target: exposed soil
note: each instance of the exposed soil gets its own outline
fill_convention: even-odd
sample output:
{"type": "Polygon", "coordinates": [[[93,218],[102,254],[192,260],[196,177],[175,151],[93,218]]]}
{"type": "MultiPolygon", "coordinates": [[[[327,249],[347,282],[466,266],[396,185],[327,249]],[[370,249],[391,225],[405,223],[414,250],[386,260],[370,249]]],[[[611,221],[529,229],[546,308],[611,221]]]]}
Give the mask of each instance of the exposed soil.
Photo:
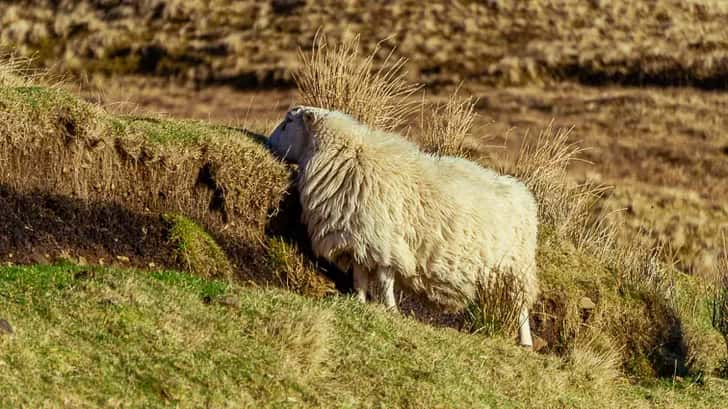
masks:
{"type": "Polygon", "coordinates": [[[22,194],[0,185],[0,238],[0,260],[16,264],[45,263],[64,260],[77,263],[84,260],[91,264],[130,266],[141,268],[160,267],[177,268],[173,251],[167,241],[169,227],[157,213],[136,213],[114,203],[92,203],[45,192],[22,194]]]}

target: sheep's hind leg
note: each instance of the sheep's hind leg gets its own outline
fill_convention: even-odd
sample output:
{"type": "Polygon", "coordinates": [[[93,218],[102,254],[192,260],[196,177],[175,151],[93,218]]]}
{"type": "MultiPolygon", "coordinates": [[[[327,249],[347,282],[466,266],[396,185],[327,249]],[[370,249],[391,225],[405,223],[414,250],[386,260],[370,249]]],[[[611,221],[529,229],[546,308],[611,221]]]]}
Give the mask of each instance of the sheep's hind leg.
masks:
{"type": "Polygon", "coordinates": [[[369,284],[369,279],[368,272],[362,267],[354,263],[353,270],[353,284],[357,299],[362,303],[366,303],[367,297],[367,292],[369,284]]]}
{"type": "Polygon", "coordinates": [[[525,306],[521,310],[519,316],[519,331],[520,345],[528,348],[532,348],[533,343],[532,338],[530,327],[529,318],[529,309],[525,306]]]}
{"type": "Polygon", "coordinates": [[[381,267],[377,270],[378,276],[378,280],[381,287],[381,291],[384,303],[387,308],[391,310],[397,311],[396,298],[395,299],[394,288],[395,280],[393,272],[389,268],[381,267]]]}

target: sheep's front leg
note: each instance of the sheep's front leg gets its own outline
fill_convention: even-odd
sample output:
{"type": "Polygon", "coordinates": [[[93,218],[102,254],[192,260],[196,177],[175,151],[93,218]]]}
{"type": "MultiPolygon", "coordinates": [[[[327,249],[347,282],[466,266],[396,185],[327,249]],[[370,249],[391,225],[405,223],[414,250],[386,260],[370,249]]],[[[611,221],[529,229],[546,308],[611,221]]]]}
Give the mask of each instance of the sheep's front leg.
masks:
{"type": "Polygon", "coordinates": [[[366,303],[367,297],[367,292],[369,284],[369,279],[368,272],[362,267],[354,263],[353,270],[353,284],[357,299],[362,303],[366,303]]]}
{"type": "Polygon", "coordinates": [[[519,316],[519,331],[520,345],[528,348],[532,348],[533,343],[532,338],[530,327],[529,318],[529,310],[525,305],[521,310],[519,316]]]}
{"type": "Polygon", "coordinates": [[[390,268],[380,267],[377,271],[378,279],[381,289],[381,293],[385,306],[389,309],[393,310],[397,310],[396,300],[394,292],[394,288],[395,280],[394,275],[390,268]]]}

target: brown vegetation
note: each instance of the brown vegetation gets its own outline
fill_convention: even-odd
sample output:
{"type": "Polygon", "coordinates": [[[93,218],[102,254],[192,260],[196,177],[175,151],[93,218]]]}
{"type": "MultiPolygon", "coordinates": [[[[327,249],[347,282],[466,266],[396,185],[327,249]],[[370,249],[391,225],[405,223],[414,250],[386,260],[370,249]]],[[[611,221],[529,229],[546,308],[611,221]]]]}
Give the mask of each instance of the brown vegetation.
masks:
{"type": "MultiPolygon", "coordinates": [[[[147,267],[148,262],[171,264],[172,256],[165,261],[145,255],[160,245],[160,231],[167,231],[167,248],[194,247],[208,240],[182,227],[177,219],[171,222],[155,215],[172,211],[186,215],[212,233],[223,246],[241,277],[257,281],[267,279],[259,276],[265,253],[261,243],[270,212],[278,206],[288,186],[288,173],[284,166],[271,157],[259,142],[238,131],[190,121],[173,121],[161,118],[110,115],[96,106],[81,102],[66,92],[53,87],[22,86],[0,88],[0,120],[3,124],[0,134],[0,181],[17,213],[16,219],[4,217],[6,230],[12,231],[16,228],[30,230],[27,234],[18,233],[10,240],[3,240],[4,254],[22,253],[20,246],[35,246],[37,251],[50,253],[51,260],[64,252],[89,250],[82,245],[69,248],[75,235],[108,229],[107,223],[119,223],[120,228],[113,230],[119,237],[99,233],[83,238],[88,241],[98,240],[99,254],[79,254],[96,262],[101,257],[127,260],[135,265],[147,267]],[[52,232],[42,219],[34,219],[17,206],[43,197],[51,194],[59,204],[53,204],[51,199],[39,200],[35,207],[56,213],[64,227],[52,232]],[[78,209],[80,216],[69,214],[68,206],[78,209]],[[45,242],[49,247],[42,249],[36,247],[45,242]],[[33,234],[38,227],[44,234],[33,234]],[[103,226],[91,226],[95,222],[103,226]]],[[[210,246],[212,253],[199,247],[195,256],[192,251],[172,264],[189,268],[200,263],[228,276],[229,269],[217,250],[210,246]],[[220,261],[219,266],[209,265],[209,256],[220,261]],[[208,261],[192,260],[204,254],[208,261]]]]}
{"type": "MultiPolygon", "coordinates": [[[[385,37],[388,45],[397,45],[394,60],[405,56],[411,76],[425,83],[451,83],[469,79],[492,84],[546,84],[568,79],[591,84],[611,83],[668,85],[690,84],[705,88],[724,89],[727,83],[724,25],[728,9],[723,1],[645,0],[627,2],[566,0],[493,1],[450,1],[342,2],[330,0],[312,2],[206,1],[152,1],[133,4],[117,1],[67,1],[51,2],[29,0],[0,4],[0,41],[27,55],[35,54],[47,66],[57,66],[78,72],[135,73],[175,76],[196,83],[222,82],[239,86],[291,84],[297,66],[296,55],[298,47],[309,50],[319,27],[338,43],[356,33],[362,33],[362,45],[368,53],[385,37]]],[[[376,55],[377,65],[386,59],[386,52],[376,55]]]]}
{"type": "MultiPolygon", "coordinates": [[[[715,334],[703,328],[705,291],[688,278],[664,265],[659,254],[639,241],[621,239],[621,225],[595,218],[591,208],[598,202],[603,189],[591,182],[575,183],[568,171],[581,148],[573,144],[571,133],[555,125],[544,130],[534,144],[528,136],[514,160],[503,159],[492,161],[494,155],[482,155],[481,160],[523,178],[536,193],[541,204],[542,230],[539,264],[542,269],[543,291],[536,316],[535,330],[548,342],[547,350],[562,354],[575,362],[587,362],[609,374],[618,350],[626,372],[640,376],[681,372],[711,372],[715,367],[714,351],[704,346],[713,345],[715,334]],[[692,303],[675,296],[681,291],[692,303]]],[[[235,161],[248,154],[249,163],[266,162],[248,139],[235,153],[221,143],[241,136],[227,128],[133,116],[111,117],[111,121],[66,121],[50,107],[64,106],[56,96],[45,107],[60,138],[73,151],[77,124],[81,124],[82,134],[102,134],[110,128],[124,138],[102,139],[99,147],[82,139],[83,154],[68,158],[69,163],[81,163],[69,175],[79,175],[72,189],[62,184],[72,180],[53,176],[65,195],[104,200],[130,200],[133,209],[158,211],[180,201],[184,212],[200,222],[226,249],[239,270],[279,272],[278,281],[293,289],[308,288],[308,277],[297,273],[313,269],[289,243],[273,240],[261,247],[257,243],[266,224],[265,215],[276,204],[288,181],[284,170],[262,190],[271,193],[261,204],[252,199],[250,192],[260,192],[261,171],[235,161]],[[103,187],[97,193],[82,181],[95,176],[82,166],[93,152],[112,157],[103,170],[144,172],[144,180],[154,187],[135,197],[130,185],[121,185],[121,197],[103,187]],[[204,193],[199,202],[174,188],[168,191],[176,198],[167,200],[166,186],[180,187],[192,177],[204,193]],[[265,256],[278,259],[260,270],[261,249],[265,256]],[[191,167],[175,167],[171,173],[168,163],[192,163],[191,167]],[[293,251],[293,257],[276,257],[278,250],[293,251]],[[255,175],[252,182],[233,179],[240,175],[255,175]],[[196,136],[202,129],[215,130],[204,137],[196,136]],[[106,150],[110,142],[121,161],[106,150]],[[222,131],[219,141],[211,134],[222,131]],[[178,162],[180,153],[187,160],[178,162]]],[[[352,67],[377,67],[375,57],[362,57],[354,41],[335,48],[316,47],[313,56],[301,55],[302,73],[298,77],[302,100],[348,112],[373,124],[402,122],[418,98],[406,98],[416,87],[407,85],[399,62],[366,75],[352,67]]],[[[438,153],[466,154],[475,138],[467,131],[483,129],[474,126],[474,109],[496,111],[504,107],[487,98],[484,103],[458,102],[454,97],[448,102],[436,105],[435,112],[457,112],[450,123],[437,124],[435,118],[422,119],[423,135],[437,135],[426,148],[438,153]]],[[[70,108],[68,117],[85,116],[83,105],[70,108]]],[[[34,145],[32,154],[48,158],[48,153],[34,145]]],[[[15,92],[49,92],[34,89],[9,92],[11,102],[15,92]]],[[[44,98],[34,98],[25,102],[30,106],[44,98]]],[[[41,190],[52,187],[34,180],[41,190]]],[[[591,103],[609,105],[610,100],[598,100],[591,103]]],[[[109,118],[103,113],[95,113],[93,118],[109,118]]],[[[13,152],[5,158],[24,157],[13,152]]],[[[108,177],[99,179],[109,187],[108,177]]]]}

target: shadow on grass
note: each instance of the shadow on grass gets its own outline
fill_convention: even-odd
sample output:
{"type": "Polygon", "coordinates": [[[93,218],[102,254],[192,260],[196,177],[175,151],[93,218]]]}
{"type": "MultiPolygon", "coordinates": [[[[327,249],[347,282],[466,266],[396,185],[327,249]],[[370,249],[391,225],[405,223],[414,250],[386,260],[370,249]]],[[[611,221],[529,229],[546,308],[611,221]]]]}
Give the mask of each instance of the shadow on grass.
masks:
{"type": "Polygon", "coordinates": [[[101,259],[105,263],[118,262],[117,255],[129,265],[137,267],[148,267],[149,263],[174,268],[178,266],[173,263],[172,250],[167,244],[168,228],[159,214],[135,212],[114,203],[96,203],[40,191],[18,192],[0,183],[0,259],[17,263],[47,263],[66,256],[83,257],[90,263],[97,265],[101,259]],[[123,257],[128,257],[128,263],[123,257]]]}

